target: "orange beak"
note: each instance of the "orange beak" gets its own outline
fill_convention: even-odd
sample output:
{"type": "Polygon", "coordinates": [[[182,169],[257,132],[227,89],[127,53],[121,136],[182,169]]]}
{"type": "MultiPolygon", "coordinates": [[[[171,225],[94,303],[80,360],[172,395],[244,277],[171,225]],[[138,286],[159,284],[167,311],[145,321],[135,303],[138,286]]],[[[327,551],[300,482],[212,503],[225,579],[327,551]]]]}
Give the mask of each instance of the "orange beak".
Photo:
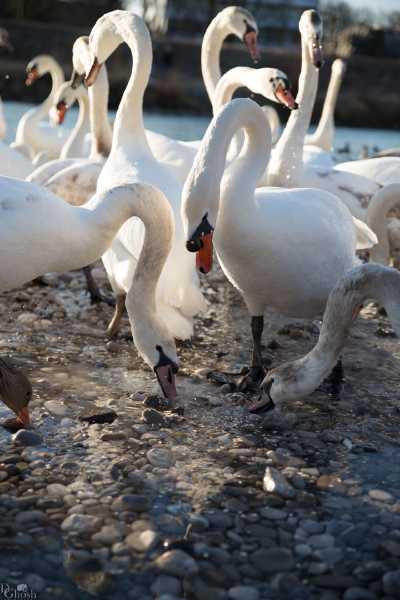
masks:
{"type": "Polygon", "coordinates": [[[68,109],[66,104],[62,101],[60,101],[57,105],[56,109],[57,119],[57,124],[60,125],[64,122],[65,116],[68,109]]]}
{"type": "Polygon", "coordinates": [[[29,412],[27,407],[23,407],[17,414],[17,417],[20,422],[25,426],[23,427],[29,427],[30,423],[30,419],[29,412]]]}
{"type": "Polygon", "coordinates": [[[37,67],[33,67],[27,74],[25,82],[26,86],[30,86],[33,82],[39,78],[38,70],[37,67]]]}
{"type": "Polygon", "coordinates": [[[249,31],[244,35],[243,40],[246,45],[249,52],[253,61],[258,62],[260,58],[260,52],[257,43],[257,32],[253,31],[249,31]]]}
{"type": "Polygon", "coordinates": [[[211,270],[213,262],[213,241],[212,243],[213,232],[208,233],[201,236],[202,248],[196,252],[196,267],[201,273],[206,274],[211,270]]]}
{"type": "Polygon", "coordinates": [[[291,91],[285,88],[280,84],[275,91],[275,96],[279,102],[291,110],[297,109],[298,105],[293,96],[291,91]]]}

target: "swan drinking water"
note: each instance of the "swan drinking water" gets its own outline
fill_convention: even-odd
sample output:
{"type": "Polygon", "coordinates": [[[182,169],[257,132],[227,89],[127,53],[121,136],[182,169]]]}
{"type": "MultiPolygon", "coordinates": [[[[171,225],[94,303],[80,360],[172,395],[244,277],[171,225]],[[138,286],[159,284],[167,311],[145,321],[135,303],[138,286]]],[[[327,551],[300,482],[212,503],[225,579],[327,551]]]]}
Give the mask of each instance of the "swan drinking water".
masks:
{"type": "Polygon", "coordinates": [[[73,207],[58,197],[37,185],[16,179],[0,177],[0,248],[2,259],[0,263],[0,291],[14,289],[39,276],[49,272],[64,272],[80,268],[97,260],[110,246],[117,232],[123,223],[133,217],[140,219],[144,227],[144,242],[138,254],[136,270],[126,297],[126,305],[131,325],[134,342],[140,355],[155,372],[164,395],[172,400],[176,397],[174,378],[177,366],[176,348],[173,339],[157,314],[155,296],[158,279],[170,251],[174,233],[174,225],[172,211],[164,195],[154,187],[143,183],[136,183],[119,186],[98,194],[82,207],[73,207]]]}

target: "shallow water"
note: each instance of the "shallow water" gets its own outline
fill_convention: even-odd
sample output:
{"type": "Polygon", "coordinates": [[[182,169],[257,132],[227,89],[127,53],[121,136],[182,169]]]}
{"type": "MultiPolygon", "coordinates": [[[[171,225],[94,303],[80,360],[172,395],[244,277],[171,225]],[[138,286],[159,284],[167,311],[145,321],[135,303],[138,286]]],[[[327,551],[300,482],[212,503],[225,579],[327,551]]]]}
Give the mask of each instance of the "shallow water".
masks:
{"type": "MultiPolygon", "coordinates": [[[[336,157],[338,161],[347,160],[351,158],[358,158],[362,155],[363,147],[367,147],[369,155],[378,150],[395,147],[400,147],[400,131],[375,129],[358,129],[346,127],[337,127],[335,142],[336,157]],[[342,152],[348,145],[351,152],[342,152]]],[[[165,114],[160,112],[145,112],[145,126],[150,129],[177,139],[190,140],[201,138],[209,122],[209,117],[203,116],[165,114]]],[[[21,116],[34,105],[16,102],[4,102],[4,112],[8,127],[5,140],[9,143],[14,139],[16,127],[21,116]]],[[[66,115],[65,127],[73,127],[77,116],[77,108],[73,107],[66,115]]],[[[114,117],[116,112],[110,111],[110,117],[114,117]]]]}

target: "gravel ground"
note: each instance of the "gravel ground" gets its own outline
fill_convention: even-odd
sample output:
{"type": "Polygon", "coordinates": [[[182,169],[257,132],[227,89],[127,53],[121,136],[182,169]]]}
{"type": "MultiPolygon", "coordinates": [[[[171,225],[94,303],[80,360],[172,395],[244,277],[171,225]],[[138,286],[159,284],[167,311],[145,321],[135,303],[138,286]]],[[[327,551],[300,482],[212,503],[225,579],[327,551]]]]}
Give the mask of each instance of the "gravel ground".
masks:
{"type": "MultiPolygon", "coordinates": [[[[263,418],[247,413],[248,398],[234,390],[236,381],[247,362],[249,345],[248,315],[240,298],[218,271],[205,281],[205,291],[210,303],[208,313],[198,321],[195,338],[179,347],[182,367],[177,382],[183,416],[153,409],[154,378],[134,352],[127,318],[117,340],[109,342],[103,332],[113,309],[104,305],[90,306],[80,273],[48,277],[48,286],[31,285],[0,296],[1,333],[0,352],[23,365],[35,388],[32,402],[33,428],[30,433],[14,435],[0,429],[0,592],[25,583],[40,599],[121,599],[276,600],[280,599],[365,600],[400,598],[400,472],[399,449],[400,395],[399,346],[386,319],[378,315],[374,305],[367,306],[353,329],[343,357],[346,379],[341,398],[332,398],[322,388],[307,399],[290,404],[279,422],[270,412],[263,418]]],[[[305,353],[318,339],[315,325],[292,321],[268,312],[264,340],[276,364],[305,353]]],[[[5,406],[0,406],[0,421],[11,415],[5,406]]],[[[99,265],[94,274],[105,284],[104,274],[99,265]]]]}

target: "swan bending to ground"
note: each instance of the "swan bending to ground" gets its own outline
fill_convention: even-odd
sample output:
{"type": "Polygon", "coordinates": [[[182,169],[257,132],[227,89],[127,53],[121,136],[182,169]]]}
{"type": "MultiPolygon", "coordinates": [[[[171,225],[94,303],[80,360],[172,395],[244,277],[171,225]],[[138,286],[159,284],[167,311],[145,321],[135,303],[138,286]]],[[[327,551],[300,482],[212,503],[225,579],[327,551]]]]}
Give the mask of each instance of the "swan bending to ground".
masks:
{"type": "Polygon", "coordinates": [[[157,282],[172,245],[174,225],[172,211],[164,195],[153,186],[137,183],[116,187],[95,196],[83,207],[74,207],[43,188],[31,183],[11,178],[0,177],[0,245],[2,259],[0,263],[0,291],[14,289],[39,276],[51,272],[60,273],[81,268],[96,261],[110,246],[114,237],[124,222],[133,217],[140,219],[145,229],[143,245],[139,252],[131,287],[126,295],[126,305],[131,325],[134,342],[139,353],[145,361],[155,372],[164,395],[173,400],[176,394],[174,379],[177,362],[175,343],[157,314],[155,295],[157,282]]]}
{"type": "Polygon", "coordinates": [[[390,321],[398,336],[400,336],[400,308],[398,300],[400,296],[400,273],[394,269],[374,264],[366,264],[352,269],[339,280],[329,296],[318,341],[314,348],[302,358],[288,362],[269,371],[262,383],[262,393],[259,400],[250,407],[251,412],[264,412],[275,407],[279,409],[284,401],[301,399],[312,393],[330,373],[342,351],[351,328],[365,301],[372,298],[378,301],[380,305],[385,307],[390,321]]]}
{"type": "Polygon", "coordinates": [[[70,132],[60,128],[51,127],[49,123],[43,123],[42,121],[47,118],[50,110],[54,102],[54,97],[61,84],[64,83],[64,74],[58,62],[52,57],[48,55],[39,55],[29,62],[26,69],[27,75],[26,84],[30,85],[37,79],[49,73],[52,81],[52,85],[50,93],[46,99],[37,107],[32,108],[23,115],[18,123],[15,140],[11,146],[24,154],[33,161],[41,152],[46,152],[49,159],[58,157],[65,142],[70,132]]]}
{"type": "Polygon", "coordinates": [[[229,281],[241,292],[250,314],[253,343],[251,369],[243,384],[242,389],[260,382],[264,373],[261,350],[261,341],[265,306],[272,306],[284,315],[299,318],[312,318],[323,313],[328,296],[340,277],[360,262],[356,257],[356,232],[352,215],[340,199],[323,190],[309,189],[257,188],[257,183],[267,164],[271,150],[271,136],[261,109],[251,100],[239,99],[227,104],[214,119],[207,130],[183,191],[182,200],[182,213],[188,250],[197,253],[197,268],[208,273],[212,264],[212,246],[213,242],[221,266],[229,281]],[[240,128],[244,128],[247,139],[241,154],[224,173],[228,148],[232,138],[240,128]]]}

